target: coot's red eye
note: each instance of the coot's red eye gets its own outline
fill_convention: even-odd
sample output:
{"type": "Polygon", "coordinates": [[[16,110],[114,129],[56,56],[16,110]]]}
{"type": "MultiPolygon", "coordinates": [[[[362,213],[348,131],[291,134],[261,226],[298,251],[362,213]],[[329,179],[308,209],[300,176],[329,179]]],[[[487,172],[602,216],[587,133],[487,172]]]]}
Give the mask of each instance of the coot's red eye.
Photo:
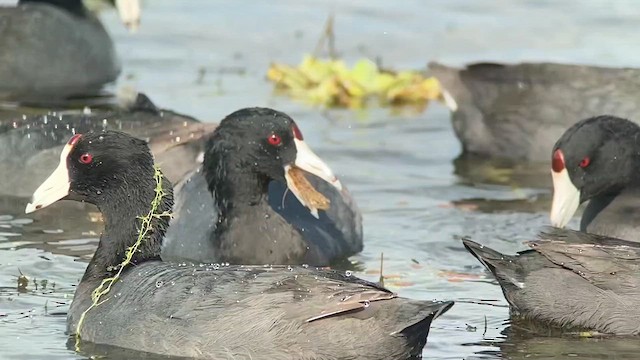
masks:
{"type": "Polygon", "coordinates": [[[581,161],[579,165],[582,168],[586,168],[590,163],[590,158],[588,157],[584,157],[581,161]]]}
{"type": "Polygon", "coordinates": [[[92,162],[93,158],[93,156],[89,153],[84,153],[79,157],[79,161],[84,164],[89,164],[92,162]]]}
{"type": "Polygon", "coordinates": [[[281,137],[275,134],[271,134],[268,138],[269,145],[270,144],[274,146],[277,146],[281,144],[281,137]]]}

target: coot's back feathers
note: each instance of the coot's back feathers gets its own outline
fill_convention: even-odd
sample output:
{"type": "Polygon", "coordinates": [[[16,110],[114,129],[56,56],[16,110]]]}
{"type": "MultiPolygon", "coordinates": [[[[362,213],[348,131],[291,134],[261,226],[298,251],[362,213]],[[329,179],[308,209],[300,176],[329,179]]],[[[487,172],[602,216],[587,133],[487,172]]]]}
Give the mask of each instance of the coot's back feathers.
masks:
{"type": "Polygon", "coordinates": [[[589,329],[604,333],[623,335],[634,335],[640,333],[638,322],[640,318],[638,291],[640,287],[640,262],[640,245],[628,241],[568,230],[549,228],[539,235],[539,239],[528,243],[532,250],[520,252],[515,256],[504,255],[469,240],[464,240],[465,247],[495,275],[513,311],[524,317],[571,330],[578,329],[589,329]]]}

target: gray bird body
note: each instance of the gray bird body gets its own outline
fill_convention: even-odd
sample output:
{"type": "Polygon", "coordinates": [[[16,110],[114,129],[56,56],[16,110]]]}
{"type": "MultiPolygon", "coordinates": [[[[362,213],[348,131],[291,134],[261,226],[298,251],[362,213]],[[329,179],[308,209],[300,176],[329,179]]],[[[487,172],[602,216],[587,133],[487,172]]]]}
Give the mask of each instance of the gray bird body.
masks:
{"type": "Polygon", "coordinates": [[[565,130],[581,119],[599,115],[607,114],[640,121],[640,108],[637,104],[637,95],[640,91],[640,69],[614,68],[546,63],[525,63],[514,65],[483,63],[469,65],[463,69],[454,68],[432,62],[429,67],[431,73],[439,80],[447,94],[445,98],[452,113],[453,128],[465,152],[487,156],[529,161],[544,162],[549,160],[552,147],[565,130]]]}
{"type": "Polygon", "coordinates": [[[496,277],[513,312],[523,317],[568,329],[588,329],[608,334],[625,335],[636,335],[640,333],[640,247],[637,243],[580,232],[556,229],[550,229],[540,235],[539,239],[528,243],[532,250],[524,251],[514,256],[505,255],[469,240],[464,240],[465,247],[496,277]]]}
{"type": "MultiPolygon", "coordinates": [[[[191,265],[183,266],[158,262],[148,262],[129,270],[125,277],[113,287],[107,301],[88,313],[81,331],[82,340],[159,354],[207,359],[404,359],[421,354],[431,321],[452,306],[451,302],[415,301],[398,297],[387,290],[361,280],[332,272],[313,269],[278,267],[220,267],[191,265]]],[[[80,315],[91,303],[90,294],[99,282],[84,282],[79,285],[69,313],[68,329],[73,335],[80,315]]]]}
{"type": "Polygon", "coordinates": [[[640,242],[640,213],[638,209],[640,202],[640,194],[637,188],[632,188],[621,191],[618,195],[596,200],[591,200],[583,213],[581,221],[581,230],[591,233],[601,235],[627,240],[640,242]]]}
{"type": "Polygon", "coordinates": [[[120,64],[110,37],[98,19],[85,8],[76,0],[68,0],[70,4],[78,2],[80,6],[70,5],[74,11],[69,11],[63,7],[41,2],[24,2],[15,7],[0,7],[0,75],[0,99],[25,100],[50,99],[54,97],[62,98],[72,95],[94,93],[104,84],[115,80],[120,72],[120,64]]]}
{"type": "MultiPolygon", "coordinates": [[[[257,232],[263,237],[263,241],[278,241],[284,232],[300,228],[300,232],[294,230],[290,236],[301,239],[302,234],[314,238],[314,243],[321,248],[323,263],[328,264],[332,260],[339,259],[344,253],[351,254],[363,250],[362,216],[348,189],[344,186],[342,191],[338,191],[324,181],[308,173],[307,178],[313,187],[328,198],[332,204],[329,209],[320,212],[318,219],[314,218],[308,211],[281,182],[273,181],[269,184],[268,196],[270,206],[259,213],[246,213],[260,217],[252,223],[264,223],[266,213],[275,219],[264,231],[256,231],[252,228],[246,227],[242,231],[252,232],[238,237],[255,236],[257,232]]],[[[218,211],[214,205],[214,195],[208,190],[206,180],[200,168],[188,175],[176,185],[175,196],[174,214],[163,245],[163,259],[176,261],[207,262],[217,261],[218,256],[211,240],[216,226],[218,211]]]]}

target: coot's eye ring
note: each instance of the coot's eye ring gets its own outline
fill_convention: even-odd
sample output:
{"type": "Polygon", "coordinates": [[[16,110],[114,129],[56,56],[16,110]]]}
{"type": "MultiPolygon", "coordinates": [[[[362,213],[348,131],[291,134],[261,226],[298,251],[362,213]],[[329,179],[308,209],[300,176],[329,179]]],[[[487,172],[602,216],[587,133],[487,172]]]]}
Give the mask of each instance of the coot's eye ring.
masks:
{"type": "Polygon", "coordinates": [[[79,162],[85,164],[89,164],[92,162],[93,158],[92,154],[88,153],[85,153],[79,156],[79,162]]]}
{"type": "Polygon", "coordinates": [[[586,168],[590,163],[590,158],[588,157],[584,157],[579,164],[580,167],[582,168],[586,168]]]}
{"type": "Polygon", "coordinates": [[[281,144],[282,140],[280,136],[276,134],[271,134],[268,138],[267,140],[270,145],[274,146],[278,146],[281,144]]]}

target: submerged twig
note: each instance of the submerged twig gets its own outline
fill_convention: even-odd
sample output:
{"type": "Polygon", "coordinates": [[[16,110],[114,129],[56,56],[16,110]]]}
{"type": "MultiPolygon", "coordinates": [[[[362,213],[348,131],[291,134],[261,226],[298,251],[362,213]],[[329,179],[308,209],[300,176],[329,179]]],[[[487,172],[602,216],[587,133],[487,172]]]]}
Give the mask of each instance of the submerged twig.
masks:
{"type": "Polygon", "coordinates": [[[325,42],[327,47],[329,57],[334,61],[337,57],[337,53],[335,49],[335,44],[334,21],[334,14],[330,14],[326,21],[324,29],[319,39],[315,49],[313,53],[314,57],[320,57],[322,50],[325,46],[325,42]]]}
{"type": "Polygon", "coordinates": [[[492,301],[490,300],[455,300],[455,302],[460,303],[465,303],[479,305],[485,305],[489,306],[506,308],[510,307],[508,305],[498,304],[493,304],[486,301],[492,301]]]}
{"type": "Polygon", "coordinates": [[[483,339],[485,337],[487,330],[488,327],[487,322],[487,317],[488,316],[484,315],[484,331],[482,337],[483,335],[483,339]]]}
{"type": "Polygon", "coordinates": [[[383,266],[383,252],[381,252],[380,261],[380,273],[379,282],[380,286],[384,287],[384,283],[383,266]]]}

